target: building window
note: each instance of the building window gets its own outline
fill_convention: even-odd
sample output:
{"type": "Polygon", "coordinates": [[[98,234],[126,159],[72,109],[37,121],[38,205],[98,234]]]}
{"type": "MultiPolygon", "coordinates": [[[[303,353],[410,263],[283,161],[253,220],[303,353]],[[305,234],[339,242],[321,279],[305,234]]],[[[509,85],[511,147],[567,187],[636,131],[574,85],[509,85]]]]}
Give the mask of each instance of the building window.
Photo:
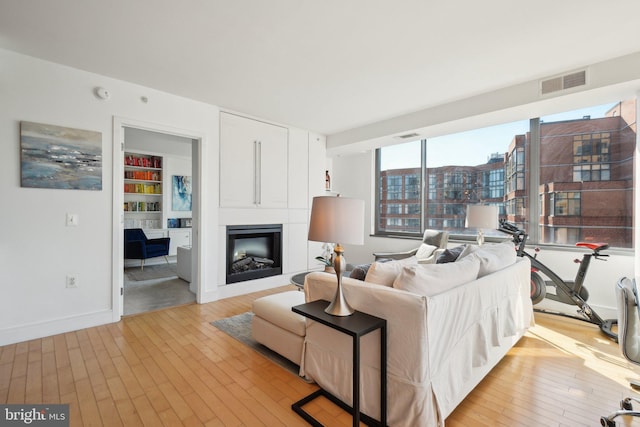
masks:
{"type": "Polygon", "coordinates": [[[525,190],[525,177],[524,173],[525,169],[524,151],[524,147],[516,147],[510,152],[506,166],[506,174],[505,186],[508,193],[514,192],[518,190],[525,190]]]}
{"type": "Polygon", "coordinates": [[[420,198],[420,183],[417,174],[411,175],[405,175],[404,178],[405,182],[404,193],[404,199],[409,200],[416,200],[420,198]]]}
{"type": "Polygon", "coordinates": [[[420,211],[421,209],[420,204],[407,204],[406,207],[406,211],[405,213],[409,215],[420,215],[421,212],[420,211]]]}
{"type": "Polygon", "coordinates": [[[550,209],[553,213],[554,216],[579,216],[581,213],[581,196],[579,192],[558,192],[550,194],[550,209]]]}
{"type": "Polygon", "coordinates": [[[387,193],[386,200],[402,200],[402,176],[387,176],[387,193]]]}
{"type": "Polygon", "coordinates": [[[436,200],[437,196],[437,175],[434,173],[428,175],[428,200],[436,200]]]}
{"type": "Polygon", "coordinates": [[[573,181],[577,182],[584,181],[606,181],[610,180],[610,154],[609,150],[610,142],[610,132],[603,132],[594,134],[574,135],[573,140],[574,166],[573,169],[573,181]]]}
{"type": "Polygon", "coordinates": [[[387,207],[387,214],[401,214],[402,212],[402,205],[400,204],[388,204],[387,207]]]}

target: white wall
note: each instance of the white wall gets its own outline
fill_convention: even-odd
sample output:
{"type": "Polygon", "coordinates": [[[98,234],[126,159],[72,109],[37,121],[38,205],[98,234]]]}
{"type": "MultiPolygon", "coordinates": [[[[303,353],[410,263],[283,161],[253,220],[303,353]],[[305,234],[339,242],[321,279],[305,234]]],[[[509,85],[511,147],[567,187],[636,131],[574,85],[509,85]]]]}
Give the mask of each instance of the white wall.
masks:
{"type": "MultiPolygon", "coordinates": [[[[114,116],[181,129],[187,134],[202,135],[202,156],[204,165],[218,165],[218,108],[144,87],[17,54],[0,49],[0,142],[3,154],[0,158],[0,192],[3,201],[0,217],[3,228],[0,249],[0,345],[109,322],[119,317],[113,311],[112,243],[113,229],[113,126],[114,116]],[[102,132],[103,158],[103,191],[56,190],[20,187],[20,148],[19,129],[20,121],[30,121],[102,132]],[[103,86],[111,91],[111,98],[105,102],[92,95],[95,86],[103,86]],[[66,289],[65,283],[66,274],[78,274],[79,284],[78,289],[66,289]],[[79,226],[65,227],[65,213],[79,214],[79,226]],[[140,96],[148,97],[148,103],[142,103],[140,96]]],[[[215,296],[217,271],[217,226],[201,228],[203,292],[215,296]]],[[[204,224],[218,224],[218,168],[209,166],[202,169],[204,224]]]]}

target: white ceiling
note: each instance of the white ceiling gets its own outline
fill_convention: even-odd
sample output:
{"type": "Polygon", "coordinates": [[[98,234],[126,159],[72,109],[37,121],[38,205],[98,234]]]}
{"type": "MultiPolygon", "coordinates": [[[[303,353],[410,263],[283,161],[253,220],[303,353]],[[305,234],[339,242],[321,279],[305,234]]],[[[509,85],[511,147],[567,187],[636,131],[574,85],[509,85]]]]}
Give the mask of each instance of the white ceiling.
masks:
{"type": "Polygon", "coordinates": [[[510,0],[225,0],[0,0],[0,47],[209,103],[225,108],[330,135],[342,131],[531,80],[549,76],[627,54],[640,51],[640,0],[540,0],[533,2],[510,0]]]}

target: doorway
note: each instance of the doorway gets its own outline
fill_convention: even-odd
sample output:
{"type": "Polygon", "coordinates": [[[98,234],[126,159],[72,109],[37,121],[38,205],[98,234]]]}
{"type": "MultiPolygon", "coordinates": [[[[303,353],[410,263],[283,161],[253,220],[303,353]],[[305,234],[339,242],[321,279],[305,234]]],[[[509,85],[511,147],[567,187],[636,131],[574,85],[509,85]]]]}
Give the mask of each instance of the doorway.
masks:
{"type": "Polygon", "coordinates": [[[199,269],[198,233],[200,197],[200,162],[199,155],[202,138],[196,135],[190,135],[160,126],[141,125],[132,121],[116,120],[114,124],[114,139],[121,142],[114,149],[114,209],[117,213],[118,224],[114,224],[114,317],[133,314],[179,305],[196,302],[200,284],[199,269]],[[125,229],[142,229],[148,239],[162,239],[167,242],[168,252],[146,259],[135,251],[125,249],[125,229]]]}

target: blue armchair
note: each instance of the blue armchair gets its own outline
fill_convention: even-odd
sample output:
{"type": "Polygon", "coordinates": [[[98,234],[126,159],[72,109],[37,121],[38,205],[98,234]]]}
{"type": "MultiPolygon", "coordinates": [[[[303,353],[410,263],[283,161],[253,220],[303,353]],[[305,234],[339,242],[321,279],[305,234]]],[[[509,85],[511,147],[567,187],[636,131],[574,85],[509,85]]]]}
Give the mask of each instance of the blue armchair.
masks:
{"type": "Polygon", "coordinates": [[[143,269],[145,259],[164,256],[166,261],[169,262],[167,257],[169,253],[169,248],[170,238],[167,237],[163,238],[148,239],[142,229],[136,228],[132,229],[124,229],[124,259],[141,259],[141,270],[143,269]]]}

